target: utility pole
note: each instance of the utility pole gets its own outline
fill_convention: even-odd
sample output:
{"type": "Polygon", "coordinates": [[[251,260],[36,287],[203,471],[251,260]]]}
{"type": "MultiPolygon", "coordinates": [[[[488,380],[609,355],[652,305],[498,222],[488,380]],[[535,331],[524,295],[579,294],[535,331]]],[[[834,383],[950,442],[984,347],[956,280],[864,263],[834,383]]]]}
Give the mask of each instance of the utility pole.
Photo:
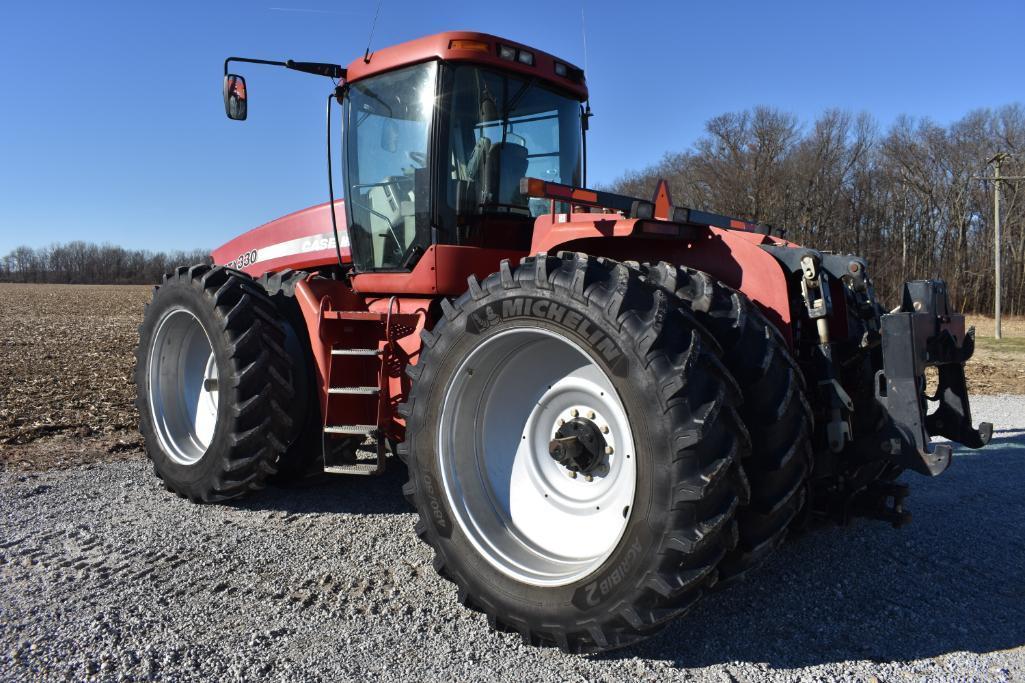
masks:
{"type": "Polygon", "coordinates": [[[995,289],[994,310],[995,326],[994,335],[997,340],[1002,339],[1001,326],[1001,237],[1000,214],[1000,186],[1001,180],[1000,173],[1002,163],[1009,155],[1002,152],[995,155],[990,161],[994,166],[994,257],[995,289]]]}
{"type": "Polygon", "coordinates": [[[999,152],[987,161],[987,165],[994,164],[994,177],[978,177],[979,180],[989,180],[993,182],[994,192],[994,274],[995,278],[994,291],[995,296],[994,301],[995,339],[1002,339],[1001,326],[1001,236],[1000,213],[1000,197],[1001,183],[1011,180],[1024,180],[1025,176],[1001,176],[1001,164],[1013,155],[1003,152],[999,152]]]}

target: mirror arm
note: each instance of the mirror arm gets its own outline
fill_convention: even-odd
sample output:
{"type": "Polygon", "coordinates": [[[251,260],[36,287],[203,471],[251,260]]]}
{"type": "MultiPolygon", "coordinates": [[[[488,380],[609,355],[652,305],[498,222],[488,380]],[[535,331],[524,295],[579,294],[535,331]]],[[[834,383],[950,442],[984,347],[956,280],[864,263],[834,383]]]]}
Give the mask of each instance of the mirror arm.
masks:
{"type": "Polygon", "coordinates": [[[292,60],[288,60],[285,64],[286,68],[306,73],[328,77],[336,80],[340,80],[346,78],[346,70],[340,65],[326,63],[308,62],[296,62],[292,60]]]}
{"type": "Polygon", "coordinates": [[[292,60],[282,61],[265,60],[240,57],[230,57],[225,60],[224,71],[226,77],[229,72],[229,63],[233,61],[238,62],[279,66],[283,66],[292,70],[323,76],[335,79],[345,79],[346,71],[342,66],[334,64],[311,62],[297,62],[292,60]]]}
{"type": "Polygon", "coordinates": [[[226,77],[229,73],[229,63],[233,61],[240,62],[271,65],[278,66],[286,66],[286,62],[237,57],[228,57],[224,63],[224,74],[226,77]]]}

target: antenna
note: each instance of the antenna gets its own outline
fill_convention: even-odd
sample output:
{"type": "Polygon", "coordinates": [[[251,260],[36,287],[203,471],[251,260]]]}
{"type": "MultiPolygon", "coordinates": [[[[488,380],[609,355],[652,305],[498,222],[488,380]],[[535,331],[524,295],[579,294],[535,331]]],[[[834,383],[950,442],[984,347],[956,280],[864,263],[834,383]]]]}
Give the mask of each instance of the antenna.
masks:
{"type": "MultiPolygon", "coordinates": [[[[587,187],[587,150],[586,133],[589,127],[589,119],[593,116],[588,98],[581,110],[582,146],[582,168],[581,181],[583,186],[587,187]]],[[[581,26],[583,45],[584,68],[585,80],[588,73],[588,62],[587,39],[585,16],[585,5],[584,0],[581,0],[581,26]]]]}
{"type": "Polygon", "coordinates": [[[370,58],[370,49],[381,7],[383,0],[378,0],[373,21],[372,24],[364,57],[364,62],[369,64],[370,58]]]}
{"type": "Polygon", "coordinates": [[[584,69],[586,75],[588,68],[587,34],[586,32],[585,13],[585,8],[583,0],[581,3],[581,25],[583,45],[584,69]]]}

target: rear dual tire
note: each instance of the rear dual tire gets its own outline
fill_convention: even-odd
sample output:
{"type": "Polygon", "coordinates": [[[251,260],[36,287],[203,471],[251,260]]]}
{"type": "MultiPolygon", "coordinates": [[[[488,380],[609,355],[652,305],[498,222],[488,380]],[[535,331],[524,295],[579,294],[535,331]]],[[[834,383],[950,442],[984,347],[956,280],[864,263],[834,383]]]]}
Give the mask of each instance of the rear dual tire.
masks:
{"type": "Polygon", "coordinates": [[[581,254],[537,255],[514,267],[507,263],[481,283],[471,277],[469,291],[453,303],[443,302],[444,315],[431,332],[424,333],[420,361],[408,369],[414,385],[401,411],[407,421],[407,440],[398,448],[411,473],[403,492],[420,513],[416,533],[435,550],[435,568],[457,585],[460,602],[486,613],[493,628],[520,633],[526,644],[557,646],[568,652],[592,652],[626,646],[654,633],[694,604],[718,580],[718,565],[737,542],[734,514],[747,499],[747,486],[738,464],[749,448],[748,436],[734,407],[740,399],[736,385],[716,356],[715,345],[674,298],[644,283],[637,273],[615,262],[581,254]],[[571,476],[542,448],[575,409],[607,435],[610,458],[595,469],[590,482],[571,476]],[[583,513],[591,504],[613,508],[583,513]],[[538,379],[547,372],[552,386],[538,379]],[[506,414],[488,416],[498,407],[506,414]]]}
{"type": "Polygon", "coordinates": [[[722,361],[739,384],[744,398],[740,413],[751,436],[753,447],[742,465],[751,487],[751,501],[738,511],[739,542],[720,565],[721,586],[741,578],[765,561],[784,540],[789,529],[808,504],[808,483],[813,463],[813,421],[802,372],[779,332],[744,294],[728,287],[704,272],[663,262],[655,265],[636,266],[653,286],[675,295],[688,306],[697,320],[711,333],[722,348],[722,361]]]}
{"type": "Polygon", "coordinates": [[[147,452],[156,473],[168,489],[195,502],[220,502],[262,488],[267,478],[275,473],[277,461],[284,449],[293,423],[287,409],[293,396],[291,361],[284,347],[285,333],[276,310],[263,289],[246,275],[225,268],[199,265],[180,268],[164,277],[145,313],[136,354],[136,405],[147,452]]]}

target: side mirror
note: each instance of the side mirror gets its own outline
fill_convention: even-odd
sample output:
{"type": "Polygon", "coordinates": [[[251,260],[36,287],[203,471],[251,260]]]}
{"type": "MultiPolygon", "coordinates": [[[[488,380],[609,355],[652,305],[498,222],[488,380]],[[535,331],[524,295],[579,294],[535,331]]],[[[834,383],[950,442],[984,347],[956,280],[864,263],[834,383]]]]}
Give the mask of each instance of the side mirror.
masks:
{"type": "Polygon", "coordinates": [[[247,94],[246,85],[244,77],[233,74],[227,74],[224,78],[223,93],[225,112],[229,119],[236,120],[246,120],[247,116],[247,94]]]}

